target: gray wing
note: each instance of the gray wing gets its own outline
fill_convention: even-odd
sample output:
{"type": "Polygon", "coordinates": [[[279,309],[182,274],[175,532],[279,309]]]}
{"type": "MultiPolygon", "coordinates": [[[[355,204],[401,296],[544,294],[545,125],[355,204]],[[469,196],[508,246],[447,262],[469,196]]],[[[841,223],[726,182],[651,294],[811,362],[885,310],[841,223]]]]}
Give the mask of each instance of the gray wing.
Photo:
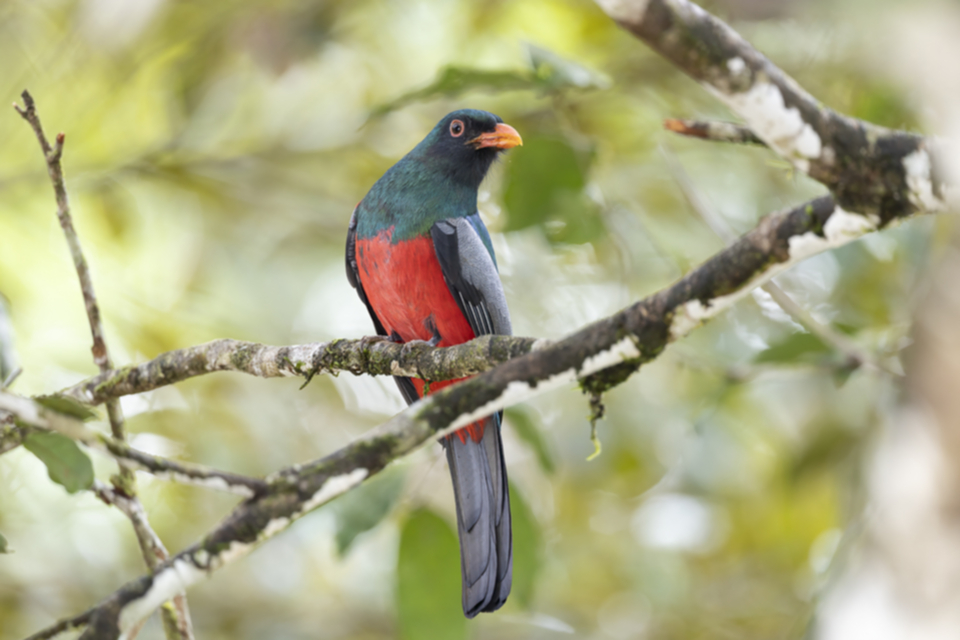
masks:
{"type": "Polygon", "coordinates": [[[450,218],[435,223],[431,229],[431,235],[443,275],[454,298],[477,336],[490,334],[511,335],[512,329],[504,293],[491,250],[486,244],[477,229],[487,232],[475,213],[471,218],[450,218]]]}

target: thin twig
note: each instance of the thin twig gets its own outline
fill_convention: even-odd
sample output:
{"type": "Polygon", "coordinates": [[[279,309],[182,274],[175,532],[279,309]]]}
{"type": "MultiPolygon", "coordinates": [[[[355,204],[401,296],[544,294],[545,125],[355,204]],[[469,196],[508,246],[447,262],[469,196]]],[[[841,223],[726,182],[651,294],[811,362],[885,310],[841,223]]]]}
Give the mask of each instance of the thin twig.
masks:
{"type": "Polygon", "coordinates": [[[17,366],[0,384],[0,390],[8,389],[23,371],[21,367],[17,366]]]}
{"type": "Polygon", "coordinates": [[[38,632],[26,638],[25,640],[48,640],[68,631],[79,629],[87,625],[93,614],[98,610],[95,607],[75,616],[58,621],[57,623],[38,632]]]}
{"type": "MultiPolygon", "coordinates": [[[[882,364],[878,359],[832,327],[818,321],[772,280],[759,287],[771,296],[775,303],[792,318],[806,329],[839,352],[855,367],[863,366],[893,375],[900,375],[882,364]]],[[[706,224],[725,244],[729,245],[736,241],[738,236],[723,217],[705,202],[676,156],[668,148],[661,146],[660,151],[669,169],[688,202],[706,224]]]]}
{"type": "Polygon", "coordinates": [[[932,149],[931,140],[910,132],[893,130],[840,114],[817,100],[727,24],[689,0],[595,0],[600,7],[621,26],[703,86],[741,118],[747,126],[775,152],[801,172],[822,183],[845,211],[877,216],[882,225],[916,211],[935,212],[947,210],[950,190],[945,182],[950,173],[932,149]]]}
{"type": "Polygon", "coordinates": [[[765,142],[761,139],[748,127],[739,124],[721,121],[706,121],[670,118],[664,120],[664,127],[669,131],[683,135],[707,140],[730,143],[766,146],[765,142]]]}
{"type": "MultiPolygon", "coordinates": [[[[28,91],[24,90],[21,95],[24,103],[24,109],[14,103],[14,108],[33,130],[42,149],[57,204],[57,216],[68,244],[80,285],[93,341],[92,352],[94,361],[102,373],[113,368],[104,336],[104,330],[88,264],[83,253],[79,238],[73,224],[61,163],[65,139],[65,133],[58,133],[52,148],[41,125],[34,100],[28,91]]],[[[192,640],[192,631],[185,599],[173,604],[176,610],[163,608],[164,625],[168,640],[192,640]]],[[[145,559],[149,568],[154,569],[160,561],[166,559],[166,553],[163,549],[163,558],[157,559],[151,551],[156,534],[152,532],[144,514],[143,523],[132,522],[145,559]]],[[[123,414],[118,401],[113,399],[106,403],[111,430],[115,439],[122,442],[125,438],[123,414]]],[[[130,499],[139,503],[136,494],[136,478],[132,469],[122,461],[118,460],[120,470],[119,479],[125,493],[130,499]]]]}

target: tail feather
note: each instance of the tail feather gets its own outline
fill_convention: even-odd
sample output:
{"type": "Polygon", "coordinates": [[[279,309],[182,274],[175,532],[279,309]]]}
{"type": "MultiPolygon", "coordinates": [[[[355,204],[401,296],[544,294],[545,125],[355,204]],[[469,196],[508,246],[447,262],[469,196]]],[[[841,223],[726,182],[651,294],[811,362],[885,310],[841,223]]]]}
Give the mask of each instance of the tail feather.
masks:
{"type": "Polygon", "coordinates": [[[455,435],[444,439],[456,499],[461,555],[462,583],[462,603],[465,616],[471,618],[481,611],[493,611],[503,605],[509,593],[512,581],[512,547],[509,496],[497,416],[485,420],[484,436],[479,443],[467,437],[465,442],[455,435]]]}

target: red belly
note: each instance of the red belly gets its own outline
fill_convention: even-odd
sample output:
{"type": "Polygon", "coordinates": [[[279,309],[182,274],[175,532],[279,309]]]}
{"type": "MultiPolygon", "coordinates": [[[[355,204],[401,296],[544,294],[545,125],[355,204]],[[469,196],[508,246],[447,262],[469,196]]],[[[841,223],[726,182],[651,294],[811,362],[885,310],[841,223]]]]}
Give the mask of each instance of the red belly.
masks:
{"type": "MultiPolygon", "coordinates": [[[[356,253],[360,280],[368,300],[388,335],[395,332],[405,342],[413,340],[430,341],[434,336],[434,326],[441,338],[437,346],[449,346],[466,342],[474,338],[475,334],[456,302],[445,281],[430,237],[417,237],[391,244],[392,228],[380,232],[376,237],[356,240],[356,253]]],[[[467,431],[473,440],[479,442],[483,433],[483,422],[477,422],[456,433],[465,442],[467,431]]],[[[454,380],[432,383],[428,391],[433,392],[458,381],[454,380]]],[[[422,398],[425,382],[415,377],[412,381],[418,393],[422,398]]]]}

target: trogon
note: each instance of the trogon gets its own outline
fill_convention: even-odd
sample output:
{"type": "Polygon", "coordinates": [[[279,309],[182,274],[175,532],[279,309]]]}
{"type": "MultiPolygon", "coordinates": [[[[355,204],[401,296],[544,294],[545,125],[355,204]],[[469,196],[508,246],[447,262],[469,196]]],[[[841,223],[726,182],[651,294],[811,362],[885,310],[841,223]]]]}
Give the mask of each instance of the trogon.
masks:
{"type": "MultiPolygon", "coordinates": [[[[511,334],[511,323],[491,241],[477,210],[478,188],[499,153],[523,143],[517,131],[489,112],[465,109],[447,114],[417,146],[391,168],[376,182],[354,211],[349,224],[346,249],[347,277],[368,309],[377,334],[399,342],[422,340],[436,346],[451,346],[488,334],[511,334]]],[[[460,540],[463,612],[467,617],[501,608],[510,591],[512,579],[512,548],[509,494],[500,433],[502,412],[480,420],[442,439],[453,483],[460,540]]],[[[424,380],[397,377],[396,381],[407,404],[417,401],[425,392],[424,380]]],[[[426,392],[436,391],[457,381],[433,382],[426,392]]]]}

